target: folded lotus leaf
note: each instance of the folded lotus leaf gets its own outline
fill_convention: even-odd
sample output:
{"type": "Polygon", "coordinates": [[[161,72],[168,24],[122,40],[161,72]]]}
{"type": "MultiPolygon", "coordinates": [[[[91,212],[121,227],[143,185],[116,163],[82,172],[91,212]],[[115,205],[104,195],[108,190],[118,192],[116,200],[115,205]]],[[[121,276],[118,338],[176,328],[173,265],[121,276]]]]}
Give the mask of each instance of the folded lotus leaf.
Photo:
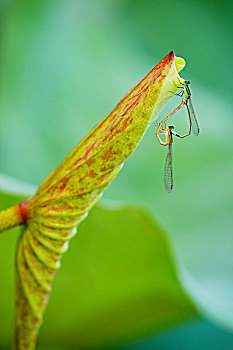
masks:
{"type": "Polygon", "coordinates": [[[16,317],[15,348],[24,350],[34,349],[38,332],[51,290],[51,285],[55,274],[60,265],[60,261],[64,253],[68,248],[68,242],[75,235],[77,225],[85,218],[88,212],[98,200],[102,193],[118,173],[129,156],[133,153],[149,126],[157,117],[163,106],[176,91],[183,80],[179,77],[178,72],[185,64],[183,59],[175,57],[173,50],[164,58],[133,88],[124,96],[113,110],[84,138],[64,160],[43,182],[34,196],[14,208],[18,220],[17,224],[24,223],[25,227],[19,241],[16,256],[16,317]]]}

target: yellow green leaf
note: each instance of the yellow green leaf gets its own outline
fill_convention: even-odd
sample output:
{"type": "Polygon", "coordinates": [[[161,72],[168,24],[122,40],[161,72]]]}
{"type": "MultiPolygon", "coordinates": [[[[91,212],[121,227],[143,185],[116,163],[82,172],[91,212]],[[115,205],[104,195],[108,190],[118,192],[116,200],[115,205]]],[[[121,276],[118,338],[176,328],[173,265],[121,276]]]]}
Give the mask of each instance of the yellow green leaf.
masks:
{"type": "Polygon", "coordinates": [[[19,241],[16,257],[16,328],[15,344],[17,349],[34,349],[38,332],[51,290],[51,285],[55,274],[60,265],[60,261],[64,253],[68,248],[68,241],[76,234],[76,227],[86,216],[88,212],[99,199],[103,191],[117,175],[126,159],[133,153],[149,126],[157,117],[163,106],[178,89],[181,79],[177,73],[184,65],[184,60],[180,58],[176,59],[173,50],[155,66],[140,82],[123,97],[117,105],[74,149],[65,159],[45,180],[41,185],[35,195],[23,204],[26,226],[19,241]]]}

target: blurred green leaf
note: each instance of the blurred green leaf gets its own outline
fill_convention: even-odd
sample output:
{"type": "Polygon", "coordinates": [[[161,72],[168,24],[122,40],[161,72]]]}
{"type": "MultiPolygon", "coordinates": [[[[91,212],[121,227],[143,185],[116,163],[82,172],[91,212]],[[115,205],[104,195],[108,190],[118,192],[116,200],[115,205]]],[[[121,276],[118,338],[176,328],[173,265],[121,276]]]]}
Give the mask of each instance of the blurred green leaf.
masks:
{"type": "MultiPolygon", "coordinates": [[[[52,346],[75,347],[78,343],[81,348],[99,348],[124,343],[166,328],[198,315],[196,308],[181,286],[177,270],[177,265],[169,242],[163,230],[144,209],[130,205],[118,205],[110,203],[96,207],[91,212],[88,219],[80,227],[78,237],[72,241],[70,251],[64,259],[61,270],[58,274],[55,282],[55,286],[42,329],[41,339],[39,343],[52,346]]],[[[9,275],[1,267],[0,272],[5,281],[5,287],[0,306],[1,312],[9,310],[9,302],[8,293],[12,296],[13,285],[9,285],[9,275]]],[[[2,236],[1,246],[10,246],[14,250],[12,243],[15,239],[13,232],[2,236]]],[[[10,327],[6,329],[5,318],[0,318],[0,325],[5,339],[9,338],[10,327]]],[[[5,266],[3,262],[8,261],[13,252],[2,252],[0,266],[5,266]]],[[[15,200],[21,199],[17,194],[15,200]]]]}
{"type": "Polygon", "coordinates": [[[154,221],[144,209],[128,205],[105,205],[96,207],[92,210],[87,220],[81,224],[77,238],[72,241],[69,253],[63,260],[62,270],[57,278],[53,296],[49,305],[45,323],[41,336],[41,341],[49,339],[51,346],[53,337],[55,344],[67,345],[67,334],[69,334],[69,344],[73,346],[79,344],[80,348],[101,348],[105,346],[114,346],[147,335],[176,324],[198,315],[197,310],[181,286],[177,271],[177,267],[172,250],[163,230],[154,221]],[[56,313],[56,332],[54,329],[53,321],[56,313]],[[57,313],[58,302],[60,306],[60,314],[57,313]],[[66,313],[66,322],[63,320],[66,313]]]}
{"type": "Polygon", "coordinates": [[[162,332],[154,337],[147,338],[146,340],[139,341],[130,345],[126,345],[118,349],[121,350],[152,350],[156,349],[163,350],[169,350],[167,349],[178,350],[182,349],[195,350],[200,349],[211,350],[215,349],[228,350],[233,348],[233,335],[222,329],[217,328],[214,325],[203,320],[196,320],[183,325],[178,327],[167,332],[162,332]]]}

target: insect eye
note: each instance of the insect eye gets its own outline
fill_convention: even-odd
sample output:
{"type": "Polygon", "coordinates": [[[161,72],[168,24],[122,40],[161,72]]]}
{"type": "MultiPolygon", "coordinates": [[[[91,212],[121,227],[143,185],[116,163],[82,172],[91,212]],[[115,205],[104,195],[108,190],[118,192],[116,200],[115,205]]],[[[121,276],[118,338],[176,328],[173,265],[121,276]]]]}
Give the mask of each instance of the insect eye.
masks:
{"type": "Polygon", "coordinates": [[[190,83],[190,81],[185,81],[186,85],[189,85],[190,83]]]}

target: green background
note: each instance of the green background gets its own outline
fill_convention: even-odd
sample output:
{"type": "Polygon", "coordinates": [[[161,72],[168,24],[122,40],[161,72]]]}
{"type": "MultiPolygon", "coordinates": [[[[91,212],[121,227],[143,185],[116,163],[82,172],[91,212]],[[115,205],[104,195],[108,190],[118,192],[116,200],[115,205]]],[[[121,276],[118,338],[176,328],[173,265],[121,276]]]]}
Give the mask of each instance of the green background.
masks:
{"type": "MultiPolygon", "coordinates": [[[[163,169],[166,153],[155,138],[153,125],[134,154],[125,165],[123,170],[104,195],[107,199],[122,200],[140,204],[151,211],[158,222],[168,230],[171,241],[189,277],[188,289],[206,316],[214,325],[205,321],[195,321],[138,345],[132,345],[129,349],[149,348],[174,349],[174,343],[180,349],[194,349],[191,338],[201,343],[195,347],[217,349],[231,349],[232,337],[229,332],[232,327],[233,304],[232,253],[232,144],[231,136],[232,124],[231,110],[232,62],[232,2],[228,1],[72,1],[2,1],[0,5],[1,54],[0,65],[0,172],[38,185],[46,176],[96,123],[113,108],[122,95],[140,79],[164,56],[174,48],[176,55],[186,59],[187,65],[181,76],[191,81],[192,98],[201,130],[199,138],[192,137],[174,142],[174,167],[175,187],[171,194],[165,193],[163,186],[163,169]],[[195,286],[190,274],[195,278],[195,286]]],[[[182,132],[187,126],[185,111],[180,111],[175,120],[175,124],[182,132]]],[[[174,98],[161,113],[163,117],[178,104],[178,98],[174,98]]]]}

